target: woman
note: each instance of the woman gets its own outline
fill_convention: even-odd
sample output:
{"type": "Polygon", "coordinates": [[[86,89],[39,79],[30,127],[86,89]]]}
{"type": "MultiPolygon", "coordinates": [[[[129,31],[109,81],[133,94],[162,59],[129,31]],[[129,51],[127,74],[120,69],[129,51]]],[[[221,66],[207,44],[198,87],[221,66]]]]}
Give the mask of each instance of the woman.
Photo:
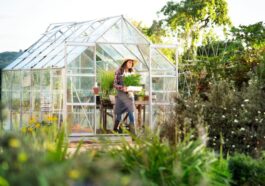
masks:
{"type": "Polygon", "coordinates": [[[133,68],[137,62],[136,60],[132,59],[125,59],[120,67],[115,73],[114,86],[117,90],[116,103],[114,111],[115,113],[115,118],[114,131],[121,133],[122,131],[120,127],[119,126],[121,119],[122,114],[126,112],[128,112],[129,122],[129,131],[133,134],[135,134],[135,130],[134,123],[135,122],[134,115],[134,100],[133,95],[131,98],[128,94],[127,87],[123,85],[123,77],[127,74],[134,73],[134,69],[133,68]]]}

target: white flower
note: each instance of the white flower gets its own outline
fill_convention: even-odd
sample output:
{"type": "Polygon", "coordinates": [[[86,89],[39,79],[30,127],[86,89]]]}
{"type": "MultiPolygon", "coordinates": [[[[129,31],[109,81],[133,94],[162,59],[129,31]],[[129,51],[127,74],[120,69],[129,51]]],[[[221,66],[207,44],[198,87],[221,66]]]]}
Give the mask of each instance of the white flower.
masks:
{"type": "Polygon", "coordinates": [[[240,122],[236,119],[234,119],[234,122],[236,123],[240,122]]]}
{"type": "Polygon", "coordinates": [[[222,118],[225,118],[225,115],[222,115],[222,118]]]}
{"type": "Polygon", "coordinates": [[[245,99],[244,102],[249,102],[249,99],[245,99]]]}
{"type": "Polygon", "coordinates": [[[241,104],[241,107],[244,107],[244,104],[241,104]]]}
{"type": "Polygon", "coordinates": [[[259,115],[261,112],[262,111],[258,111],[259,115]]]}
{"type": "Polygon", "coordinates": [[[232,145],[232,148],[235,148],[235,145],[232,145]]]}
{"type": "Polygon", "coordinates": [[[241,127],[240,130],[241,131],[245,131],[245,128],[241,127]]]}
{"type": "Polygon", "coordinates": [[[247,148],[251,147],[249,146],[251,145],[247,145],[247,148]]]}
{"type": "Polygon", "coordinates": [[[230,132],[233,134],[236,132],[232,131],[230,132]]]}

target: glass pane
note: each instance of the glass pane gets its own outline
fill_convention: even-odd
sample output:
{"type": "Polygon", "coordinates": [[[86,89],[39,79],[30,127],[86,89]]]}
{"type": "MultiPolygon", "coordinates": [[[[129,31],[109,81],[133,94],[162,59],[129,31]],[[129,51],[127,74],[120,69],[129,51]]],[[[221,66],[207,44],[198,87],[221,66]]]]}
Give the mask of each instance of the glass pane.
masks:
{"type": "Polygon", "coordinates": [[[90,40],[89,38],[88,42],[93,42],[98,41],[96,40],[100,38],[98,37],[100,37],[114,25],[120,18],[121,17],[116,17],[112,18],[104,20],[105,21],[101,23],[100,26],[98,26],[95,32],[93,32],[90,36],[90,40]]]}
{"type": "Polygon", "coordinates": [[[92,47],[89,47],[79,56],[74,60],[67,66],[68,70],[72,70],[70,71],[74,74],[94,74],[94,51],[92,47]]]}
{"type": "Polygon", "coordinates": [[[33,111],[40,111],[40,105],[41,107],[40,102],[41,104],[40,99],[40,91],[33,91],[32,94],[32,103],[33,109],[32,107],[33,111]]]}
{"type": "Polygon", "coordinates": [[[42,70],[40,73],[41,79],[40,86],[41,84],[41,90],[49,90],[50,88],[50,69],[46,70],[42,70]]]}
{"type": "Polygon", "coordinates": [[[44,90],[46,91],[42,91],[40,95],[40,110],[43,112],[51,112],[52,110],[52,92],[51,94],[50,90],[44,90]]]}
{"type": "Polygon", "coordinates": [[[20,92],[18,91],[12,91],[12,98],[11,105],[12,111],[19,111],[20,109],[20,92]]]}
{"type": "Polygon", "coordinates": [[[30,104],[30,98],[31,94],[29,90],[25,88],[24,90],[23,88],[22,95],[22,111],[29,111],[31,107],[30,104]]]}
{"type": "Polygon", "coordinates": [[[153,77],[152,80],[153,90],[160,91],[175,91],[176,89],[176,78],[174,77],[153,77]]]}
{"type": "Polygon", "coordinates": [[[38,70],[34,70],[32,73],[32,83],[33,87],[32,85],[32,90],[39,90],[40,88],[40,71],[38,70]]]}
{"type": "Polygon", "coordinates": [[[69,130],[73,133],[95,133],[94,128],[95,130],[95,117],[94,113],[95,111],[94,107],[84,106],[75,106],[71,107],[68,107],[67,123],[69,124],[69,130]]]}
{"type": "Polygon", "coordinates": [[[53,94],[52,101],[53,106],[53,110],[58,111],[62,110],[63,108],[63,94],[53,94]]]}
{"type": "Polygon", "coordinates": [[[130,43],[143,44],[149,44],[150,42],[145,39],[143,35],[139,35],[141,34],[137,32],[135,28],[134,28],[126,21],[124,25],[123,34],[123,41],[130,43]]]}
{"type": "Polygon", "coordinates": [[[67,88],[67,102],[70,103],[94,103],[94,94],[92,93],[92,89],[94,85],[95,79],[95,77],[94,77],[74,76],[72,77],[67,77],[67,83],[68,81],[67,88]]]}
{"type": "Polygon", "coordinates": [[[152,58],[152,69],[154,70],[158,69],[159,70],[163,69],[164,70],[170,70],[174,71],[175,68],[173,64],[168,60],[167,59],[163,54],[156,49],[153,49],[151,54],[152,58]]]}
{"type": "Polygon", "coordinates": [[[114,25],[102,36],[100,37],[102,37],[106,40],[104,41],[111,42],[122,42],[122,37],[121,32],[122,34],[121,25],[121,21],[119,21],[114,25]]]}

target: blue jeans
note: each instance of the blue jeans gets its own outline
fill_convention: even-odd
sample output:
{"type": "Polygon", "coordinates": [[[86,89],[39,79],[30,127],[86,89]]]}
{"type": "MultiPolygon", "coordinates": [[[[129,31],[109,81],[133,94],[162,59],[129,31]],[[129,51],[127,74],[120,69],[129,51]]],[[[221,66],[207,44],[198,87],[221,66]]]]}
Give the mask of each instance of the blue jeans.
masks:
{"type": "MultiPolygon", "coordinates": [[[[130,124],[134,124],[135,120],[134,119],[134,112],[130,112],[129,110],[128,115],[130,124]]],[[[120,122],[121,120],[121,118],[122,114],[117,114],[116,116],[116,120],[120,122]]]]}

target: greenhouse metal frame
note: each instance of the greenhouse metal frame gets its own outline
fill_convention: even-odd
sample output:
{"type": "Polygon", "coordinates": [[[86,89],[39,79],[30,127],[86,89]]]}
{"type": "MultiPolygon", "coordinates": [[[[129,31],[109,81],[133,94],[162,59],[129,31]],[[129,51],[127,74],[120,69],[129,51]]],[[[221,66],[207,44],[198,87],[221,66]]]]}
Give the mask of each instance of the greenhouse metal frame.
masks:
{"type": "MultiPolygon", "coordinates": [[[[49,26],[41,38],[31,46],[19,57],[12,63],[3,69],[2,82],[2,103],[5,107],[2,113],[5,117],[3,121],[3,128],[7,130],[20,128],[28,124],[31,118],[35,118],[40,121],[50,116],[56,116],[59,125],[65,124],[71,130],[78,125],[87,130],[80,131],[85,134],[96,134],[97,130],[100,126],[99,119],[99,109],[97,108],[96,97],[91,90],[98,80],[100,71],[115,70],[120,66],[124,58],[130,57],[134,58],[139,62],[136,66],[136,71],[142,75],[142,81],[149,96],[149,101],[147,107],[147,121],[144,122],[154,129],[161,107],[169,113],[173,103],[173,96],[178,90],[178,65],[177,44],[167,45],[160,44],[156,45],[152,44],[141,32],[122,16],[111,17],[83,22],[54,23],[49,26]],[[162,54],[160,49],[169,48],[175,52],[175,65],[162,54]],[[155,94],[156,99],[152,99],[155,94]]],[[[111,122],[109,128],[113,125],[111,122]]]]}

